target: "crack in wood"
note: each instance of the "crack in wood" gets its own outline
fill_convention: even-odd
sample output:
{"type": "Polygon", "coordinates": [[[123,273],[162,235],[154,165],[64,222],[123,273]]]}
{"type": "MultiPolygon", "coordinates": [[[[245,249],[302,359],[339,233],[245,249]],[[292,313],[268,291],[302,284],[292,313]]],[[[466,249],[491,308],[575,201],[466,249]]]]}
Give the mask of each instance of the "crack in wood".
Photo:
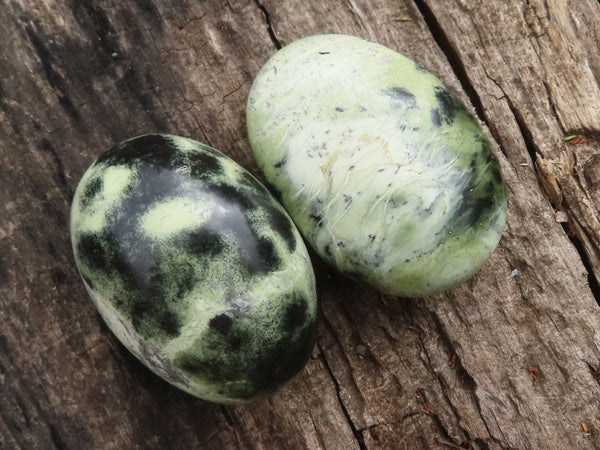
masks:
{"type": "Polygon", "coordinates": [[[59,104],[71,119],[75,122],[79,122],[81,119],[80,115],[70,98],[66,82],[55,68],[51,52],[43,42],[48,40],[39,35],[37,31],[33,29],[30,25],[26,25],[25,30],[36,54],[41,64],[47,81],[51,88],[56,91],[59,104]]]}
{"type": "Polygon", "coordinates": [[[600,385],[600,365],[598,368],[594,368],[590,363],[587,363],[589,369],[592,376],[596,382],[600,385]]]}
{"type": "Polygon", "coordinates": [[[310,415],[309,418],[314,430],[314,433],[317,439],[317,441],[322,449],[327,449],[327,447],[326,443],[323,439],[323,437],[319,431],[319,429],[315,423],[314,419],[312,415],[310,415]]]}
{"type": "Polygon", "coordinates": [[[600,304],[600,283],[596,277],[593,264],[585,249],[585,247],[582,241],[582,237],[586,233],[578,223],[572,213],[569,216],[569,222],[565,223],[560,223],[565,233],[565,234],[572,244],[577,252],[586,270],[588,285],[592,294],[599,306],[600,304]],[[575,228],[576,232],[573,232],[569,226],[571,223],[575,228]]]}
{"type": "Polygon", "coordinates": [[[278,50],[282,48],[282,44],[278,39],[275,33],[274,29],[269,12],[267,10],[260,0],[254,0],[254,2],[264,16],[264,19],[266,23],[268,33],[276,49],[278,50]]]}
{"type": "MultiPolygon", "coordinates": [[[[422,334],[418,333],[420,344],[425,357],[424,361],[429,371],[436,379],[440,387],[439,391],[454,415],[461,432],[464,434],[466,445],[475,448],[486,449],[490,448],[486,440],[494,441],[500,448],[504,448],[502,441],[493,436],[490,428],[483,414],[480,402],[475,392],[476,387],[476,383],[474,379],[466,370],[458,357],[454,358],[457,353],[450,339],[438,317],[434,314],[431,314],[435,327],[439,334],[436,338],[436,342],[444,347],[445,352],[448,356],[453,355],[451,360],[456,374],[462,385],[468,390],[472,405],[480,418],[486,430],[488,435],[485,439],[480,437],[474,438],[469,433],[464,427],[460,426],[461,416],[459,411],[452,401],[447,392],[448,386],[442,375],[434,369],[426,344],[423,338],[422,334]]],[[[452,438],[439,415],[431,411],[431,414],[436,424],[447,439],[454,442],[454,445],[463,446],[465,443],[457,443],[452,438]]],[[[413,324],[416,324],[410,311],[409,316],[413,324]]]]}
{"type": "Polygon", "coordinates": [[[68,184],[67,179],[66,172],[64,166],[60,157],[48,139],[44,138],[40,141],[39,147],[44,151],[50,154],[53,160],[54,165],[56,168],[56,175],[58,183],[65,196],[66,201],[69,203],[73,195],[74,191],[68,184]]]}
{"type": "MultiPolygon", "coordinates": [[[[460,421],[460,415],[448,396],[446,391],[447,385],[434,368],[428,351],[424,342],[422,333],[417,333],[422,352],[424,356],[423,362],[426,366],[428,371],[436,378],[440,387],[439,391],[454,414],[457,425],[460,421]]],[[[427,412],[433,419],[443,436],[450,441],[454,441],[439,415],[432,411],[428,408],[427,412]]],[[[450,354],[455,354],[454,350],[451,348],[450,343],[438,322],[436,325],[441,332],[440,336],[445,340],[445,345],[451,349],[450,354]]],[[[462,427],[459,428],[468,441],[470,440],[468,432],[462,427]]],[[[411,312],[409,310],[408,314],[413,325],[417,327],[416,323],[411,312]]],[[[459,445],[455,441],[454,445],[459,445]]]]}
{"type": "Polygon", "coordinates": [[[356,4],[353,0],[346,0],[346,4],[347,4],[351,12],[356,19],[357,25],[367,31],[369,35],[369,39],[375,42],[377,41],[376,35],[373,29],[369,24],[368,18],[365,18],[364,14],[356,4]]]}
{"type": "Polygon", "coordinates": [[[422,413],[418,412],[409,412],[400,418],[400,419],[389,422],[385,421],[373,424],[356,430],[359,433],[364,433],[365,431],[370,432],[375,428],[381,426],[393,426],[401,424],[407,420],[413,417],[419,416],[422,413]]]}
{"type": "Polygon", "coordinates": [[[335,376],[331,368],[324,352],[320,344],[317,342],[317,346],[322,356],[323,363],[324,367],[328,373],[334,383],[339,404],[344,415],[358,443],[361,450],[368,450],[364,442],[364,438],[362,434],[356,427],[341,397],[340,390],[340,383],[335,376]]]}
{"type": "Polygon", "coordinates": [[[223,95],[222,99],[225,100],[230,96],[234,94],[240,90],[244,85],[245,84],[240,84],[240,85],[223,95]]]}
{"type": "MultiPolygon", "coordinates": [[[[538,153],[534,141],[532,133],[518,108],[516,108],[509,97],[507,95],[506,99],[509,109],[515,118],[517,124],[519,128],[520,133],[523,138],[523,141],[530,156],[532,164],[536,164],[538,153]]],[[[538,172],[538,177],[542,176],[538,172]]]]}
{"type": "Polygon", "coordinates": [[[57,429],[55,425],[51,424],[48,425],[51,440],[57,449],[63,449],[67,448],[67,446],[65,442],[62,438],[57,429]]]}
{"type": "MultiPolygon", "coordinates": [[[[569,222],[575,225],[576,229],[576,233],[572,233],[567,224],[561,223],[566,235],[569,239],[578,253],[579,257],[587,271],[589,287],[597,303],[600,305],[600,284],[594,275],[593,264],[582,242],[582,238],[583,229],[577,222],[573,213],[569,214],[569,222]]],[[[535,162],[537,154],[532,133],[519,110],[518,110],[507,96],[507,104],[511,112],[515,118],[521,134],[522,135],[527,149],[533,162],[535,162]]],[[[563,201],[562,195],[563,189],[561,189],[560,183],[557,179],[556,183],[561,195],[561,199],[556,199],[548,189],[544,188],[551,202],[555,208],[570,210],[567,204],[567,209],[562,205],[563,201]]],[[[546,178],[540,170],[537,171],[538,178],[542,179],[546,178]]],[[[552,106],[552,101],[548,90],[548,100],[552,106]]],[[[542,186],[546,186],[546,183],[542,182],[542,186]]],[[[555,114],[557,121],[559,117],[555,114]]],[[[553,112],[555,107],[552,107],[553,112]]]]}
{"type": "Polygon", "coordinates": [[[202,21],[208,14],[208,12],[205,13],[198,17],[194,17],[179,25],[177,25],[177,28],[181,31],[182,31],[190,25],[190,24],[202,21]]]}
{"type": "Polygon", "coordinates": [[[547,81],[545,80],[544,79],[543,84],[551,111],[561,130],[563,130],[563,134],[565,131],[565,127],[562,122],[559,116],[556,106],[555,101],[554,103],[553,98],[550,87],[547,81]]]}
{"type": "Polygon", "coordinates": [[[474,86],[470,81],[465,67],[460,56],[443,29],[435,15],[427,3],[427,0],[413,0],[419,10],[435,42],[445,55],[453,71],[474,108],[479,118],[490,128],[490,123],[485,113],[482,102],[474,86]]]}

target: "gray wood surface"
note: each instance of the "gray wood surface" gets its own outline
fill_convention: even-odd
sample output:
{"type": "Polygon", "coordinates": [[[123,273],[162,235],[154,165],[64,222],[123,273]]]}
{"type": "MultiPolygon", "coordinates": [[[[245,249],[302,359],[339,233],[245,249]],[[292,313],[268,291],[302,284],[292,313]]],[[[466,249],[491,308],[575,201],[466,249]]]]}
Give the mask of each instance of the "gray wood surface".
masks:
{"type": "Polygon", "coordinates": [[[99,1],[13,0],[0,3],[0,448],[141,448],[374,449],[378,448],[569,449],[600,448],[600,221],[600,4],[594,0],[309,0],[99,1]],[[303,36],[332,32],[368,37],[413,58],[454,88],[487,128],[495,144],[509,190],[508,225],[498,249],[477,277],[444,294],[421,300],[385,298],[338,275],[315,258],[321,313],[318,342],[310,363],[295,380],[274,397],[250,405],[230,407],[209,404],[177,391],[149,372],[122,347],[104,325],[79,280],[72,257],[68,229],[69,208],[74,189],[87,166],[110,145],[130,136],[159,131],[187,136],[218,148],[258,176],[245,131],[245,102],[253,77],[277,48],[303,36]]]}

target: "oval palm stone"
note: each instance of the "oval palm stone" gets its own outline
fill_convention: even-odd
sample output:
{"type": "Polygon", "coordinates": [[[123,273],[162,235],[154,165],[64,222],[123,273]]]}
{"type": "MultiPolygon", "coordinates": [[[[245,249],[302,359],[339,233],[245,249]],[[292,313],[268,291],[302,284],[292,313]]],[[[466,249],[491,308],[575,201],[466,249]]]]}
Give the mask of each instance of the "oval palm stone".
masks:
{"type": "Polygon", "coordinates": [[[75,260],[86,287],[106,323],[123,344],[143,363],[168,382],[198,397],[221,403],[242,403],[275,391],[303,368],[312,351],[316,328],[316,297],[312,267],[303,240],[286,213],[267,190],[245,170],[220,152],[192,140],[170,135],[146,135],[124,141],[99,157],[83,176],[75,193],[71,213],[71,234],[75,260]]]}
{"type": "Polygon", "coordinates": [[[248,133],[254,155],[269,184],[278,192],[285,207],[306,239],[319,255],[344,274],[367,283],[382,292],[394,295],[422,296],[445,290],[472,276],[490,256],[499,242],[505,223],[506,202],[504,182],[492,146],[478,123],[455,95],[433,75],[409,59],[381,45],[347,35],[320,35],[299,40],[277,52],[262,68],[251,88],[247,106],[248,133]]]}

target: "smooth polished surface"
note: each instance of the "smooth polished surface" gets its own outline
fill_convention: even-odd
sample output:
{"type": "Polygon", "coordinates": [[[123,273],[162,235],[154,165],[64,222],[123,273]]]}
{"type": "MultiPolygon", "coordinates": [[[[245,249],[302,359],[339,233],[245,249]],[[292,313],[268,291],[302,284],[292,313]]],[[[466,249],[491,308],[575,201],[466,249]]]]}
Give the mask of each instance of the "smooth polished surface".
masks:
{"type": "Polygon", "coordinates": [[[87,289],[108,326],[128,349],[153,371],[171,383],[198,397],[222,403],[240,403],[273,392],[302,369],[312,351],[316,327],[316,296],[312,268],[302,239],[284,210],[258,181],[228,157],[209,147],[189,139],[168,135],[147,135],[124,141],[99,157],[83,176],[76,191],[71,210],[71,236],[76,263],[87,289]]]}
{"type": "Polygon", "coordinates": [[[247,107],[248,132],[254,155],[267,180],[280,195],[282,202],[304,236],[321,257],[350,277],[366,282],[384,293],[408,296],[422,296],[448,289],[473,275],[485,262],[497,246],[505,224],[506,201],[504,183],[491,145],[480,126],[456,96],[433,75],[409,59],[383,46],[349,35],[320,35],[299,40],[277,52],[261,70],[251,89],[247,107]]]}

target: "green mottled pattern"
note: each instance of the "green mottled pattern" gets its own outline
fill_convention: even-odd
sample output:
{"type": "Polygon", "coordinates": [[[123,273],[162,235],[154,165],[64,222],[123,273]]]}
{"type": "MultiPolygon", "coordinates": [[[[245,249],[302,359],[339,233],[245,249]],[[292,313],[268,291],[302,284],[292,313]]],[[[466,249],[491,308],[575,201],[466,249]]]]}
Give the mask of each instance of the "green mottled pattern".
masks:
{"type": "Polygon", "coordinates": [[[85,173],[75,193],[71,213],[71,233],[75,259],[87,289],[106,323],[127,348],[152,370],[173,384],[198,397],[222,403],[240,403],[272,392],[301,370],[312,352],[316,323],[316,297],[313,272],[303,241],[284,210],[261,184],[233,161],[215,150],[192,140],[169,135],[146,135],[123,142],[102,155],[85,173]]]}
{"type": "Polygon", "coordinates": [[[436,77],[405,57],[383,46],[350,36],[324,35],[306,38],[293,43],[276,53],[261,70],[251,89],[247,107],[248,132],[254,155],[267,180],[280,194],[283,203],[305,238],[323,258],[349,276],[366,282],[383,292],[396,295],[421,296],[444,290],[470,277],[483,265],[498,244],[504,226],[506,206],[505,190],[498,162],[489,141],[479,125],[462,104],[436,77]]]}

